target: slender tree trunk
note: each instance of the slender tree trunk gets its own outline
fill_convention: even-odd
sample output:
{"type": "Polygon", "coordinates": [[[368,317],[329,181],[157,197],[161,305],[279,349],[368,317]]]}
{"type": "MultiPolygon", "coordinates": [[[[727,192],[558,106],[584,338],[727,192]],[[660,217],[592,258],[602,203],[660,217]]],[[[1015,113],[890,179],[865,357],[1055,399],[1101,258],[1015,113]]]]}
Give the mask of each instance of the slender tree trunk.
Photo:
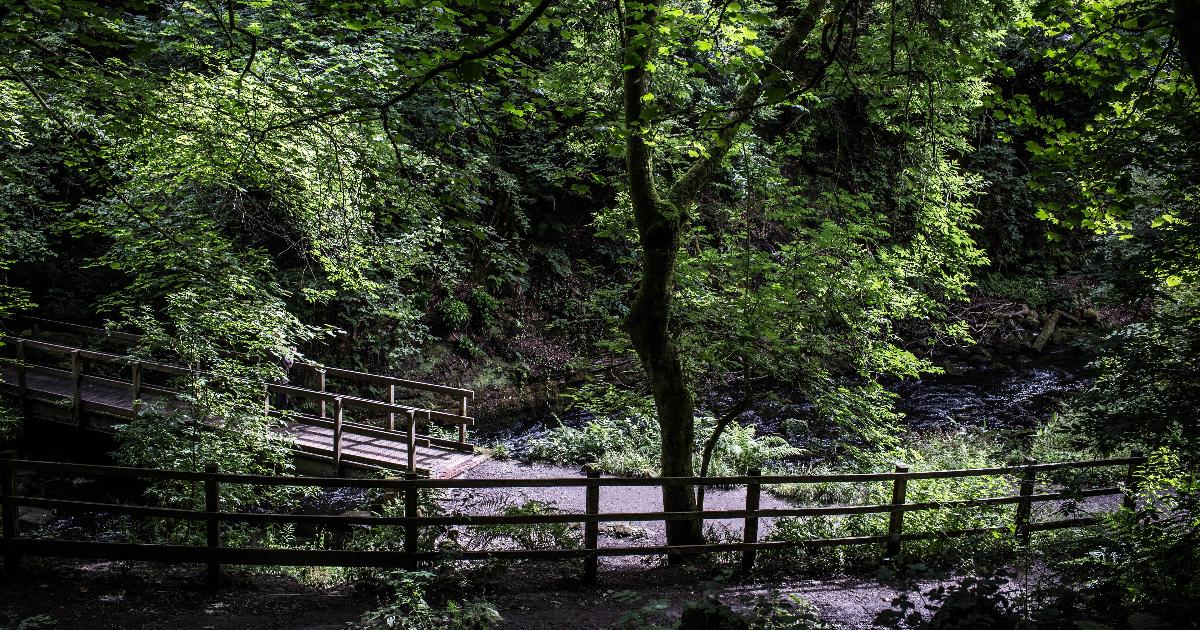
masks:
{"type": "MultiPolygon", "coordinates": [[[[661,475],[665,477],[693,477],[692,453],[694,438],[694,401],[683,367],[678,346],[671,334],[669,321],[677,258],[684,218],[679,208],[659,195],[654,177],[652,151],[647,137],[652,131],[650,122],[644,119],[644,95],[650,92],[650,73],[645,69],[657,46],[653,36],[657,19],[657,4],[645,3],[636,6],[631,3],[626,9],[624,93],[625,121],[628,132],[626,151],[629,192],[636,220],[643,257],[639,288],[625,322],[625,328],[645,370],[656,406],[662,437],[661,475]]],[[[699,520],[671,520],[666,523],[668,544],[695,544],[703,541],[699,520]]],[[[691,486],[672,486],[663,488],[664,511],[690,511],[696,508],[691,486]]]]}
{"type": "Polygon", "coordinates": [[[1189,69],[1195,86],[1200,90],[1200,0],[1174,0],[1174,18],[1176,34],[1179,40],[1179,48],[1189,69]]]}
{"type": "MultiPolygon", "coordinates": [[[[654,176],[652,143],[653,123],[646,114],[647,95],[651,93],[651,75],[647,67],[657,51],[658,2],[653,0],[623,4],[623,96],[628,186],[643,255],[639,287],[624,324],[645,371],[656,406],[662,436],[661,473],[664,477],[694,477],[692,458],[695,439],[693,396],[670,320],[678,252],[689,209],[695,197],[723,161],[740,126],[750,117],[766,87],[783,79],[779,69],[793,67],[806,39],[818,22],[827,0],[811,0],[800,12],[756,79],[748,82],[734,102],[724,126],[717,132],[706,157],[697,160],[662,195],[654,176]]],[[[670,546],[703,543],[700,519],[667,520],[667,540],[670,546]]],[[[673,486],[662,489],[665,512],[693,511],[697,508],[693,486],[673,486]]]]}

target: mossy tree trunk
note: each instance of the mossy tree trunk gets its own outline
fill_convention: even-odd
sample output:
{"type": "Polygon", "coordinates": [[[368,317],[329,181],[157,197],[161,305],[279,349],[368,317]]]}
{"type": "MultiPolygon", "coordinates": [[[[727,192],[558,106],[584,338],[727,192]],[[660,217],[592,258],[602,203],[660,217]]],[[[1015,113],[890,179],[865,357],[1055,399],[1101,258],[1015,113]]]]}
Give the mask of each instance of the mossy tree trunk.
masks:
{"type": "MultiPolygon", "coordinates": [[[[679,245],[691,204],[724,159],[740,126],[748,119],[766,90],[781,82],[800,84],[795,77],[785,77],[784,70],[798,66],[804,43],[822,16],[827,0],[811,0],[794,19],[786,36],[778,43],[758,76],[744,87],[730,109],[727,119],[711,140],[707,155],[698,159],[664,191],[654,176],[652,136],[654,121],[646,114],[653,75],[647,68],[657,50],[659,7],[658,2],[623,3],[623,96],[628,187],[642,251],[642,264],[638,290],[624,323],[648,379],[655,404],[662,435],[661,474],[665,477],[694,477],[692,453],[695,440],[694,397],[670,318],[679,245]]],[[[703,541],[699,519],[667,521],[667,538],[670,545],[696,544],[703,541]]],[[[689,485],[663,488],[664,511],[692,511],[696,506],[694,491],[689,485]]]]}

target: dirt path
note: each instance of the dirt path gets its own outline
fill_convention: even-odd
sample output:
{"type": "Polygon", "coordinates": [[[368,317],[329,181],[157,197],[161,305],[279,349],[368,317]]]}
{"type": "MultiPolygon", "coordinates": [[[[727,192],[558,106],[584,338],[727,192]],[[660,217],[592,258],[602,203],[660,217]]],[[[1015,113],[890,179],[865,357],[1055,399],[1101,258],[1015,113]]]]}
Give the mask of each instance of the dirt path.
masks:
{"type": "Polygon", "coordinates": [[[376,605],[376,598],[347,586],[320,588],[302,585],[289,576],[235,572],[236,582],[231,587],[216,591],[202,588],[201,571],[195,567],[124,562],[26,559],[16,576],[0,572],[0,627],[16,628],[21,621],[44,615],[46,625],[29,626],[61,629],[114,630],[231,630],[249,628],[301,628],[311,630],[340,630],[376,605]]]}
{"type": "MultiPolygon", "coordinates": [[[[349,585],[322,588],[300,584],[294,577],[233,570],[234,584],[217,591],[202,588],[202,569],[146,563],[28,559],[17,577],[0,574],[0,627],[16,627],[20,621],[44,615],[53,628],[100,630],[229,630],[245,628],[327,630],[342,629],[379,605],[379,593],[362,592],[349,585]]],[[[519,564],[452,595],[456,599],[481,598],[494,604],[505,620],[500,627],[509,630],[600,630],[609,628],[629,612],[655,600],[665,603],[665,611],[646,619],[665,626],[677,621],[684,602],[701,597],[711,587],[706,574],[687,567],[623,566],[602,571],[598,585],[586,586],[549,563],[519,564]]],[[[873,578],[840,577],[831,579],[733,583],[718,588],[722,600],[735,608],[749,608],[758,597],[797,595],[814,603],[824,619],[840,630],[871,629],[874,617],[901,591],[873,578]]],[[[923,581],[922,591],[940,582],[923,581]]]]}
{"type": "MultiPolygon", "coordinates": [[[[468,514],[498,513],[508,506],[518,506],[530,500],[551,504],[557,511],[577,513],[585,511],[585,489],[581,487],[551,488],[456,489],[449,494],[443,508],[468,514]]],[[[535,478],[584,477],[580,469],[539,463],[529,464],[510,461],[488,460],[466,472],[461,478],[535,478]]],[[[600,488],[600,512],[653,512],[662,510],[661,488],[652,486],[620,486],[600,488]]],[[[664,521],[604,523],[600,529],[600,546],[666,545],[664,521]]],[[[746,491],[744,486],[732,489],[708,488],[704,505],[706,510],[745,509],[746,491]]],[[[713,519],[705,522],[706,532],[711,533],[710,540],[741,539],[744,521],[740,519],[713,519]]],[[[790,503],[764,492],[761,497],[760,508],[767,509],[792,507],[790,503]]],[[[643,564],[641,559],[636,557],[600,558],[601,566],[643,564]]],[[[764,538],[769,535],[776,519],[763,517],[760,521],[760,537],[764,538]]]]}
{"type": "MultiPolygon", "coordinates": [[[[563,628],[575,630],[605,630],[627,614],[654,599],[666,604],[665,611],[647,620],[666,626],[678,620],[684,603],[701,597],[712,587],[706,578],[687,568],[671,567],[617,567],[601,573],[599,584],[594,588],[585,588],[546,574],[540,581],[531,565],[498,585],[486,597],[495,604],[505,620],[503,628],[515,630],[537,630],[563,628]],[[638,593],[638,599],[631,602],[625,599],[629,592],[638,593]]],[[[759,597],[783,602],[790,596],[797,596],[815,607],[822,619],[838,630],[868,630],[874,628],[875,615],[890,606],[892,600],[905,591],[896,586],[872,577],[841,576],[828,578],[802,580],[782,578],[724,585],[715,591],[724,603],[740,610],[750,608],[759,597]]],[[[938,585],[949,585],[953,580],[928,579],[918,582],[919,592],[909,595],[920,609],[926,601],[920,594],[938,585]]]]}

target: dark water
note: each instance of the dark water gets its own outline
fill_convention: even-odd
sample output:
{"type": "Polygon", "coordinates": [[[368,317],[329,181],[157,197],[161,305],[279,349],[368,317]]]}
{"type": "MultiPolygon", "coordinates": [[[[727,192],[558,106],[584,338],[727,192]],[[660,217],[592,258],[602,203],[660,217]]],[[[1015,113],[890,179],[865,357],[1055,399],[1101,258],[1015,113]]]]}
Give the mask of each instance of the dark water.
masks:
{"type": "Polygon", "coordinates": [[[1020,358],[1012,365],[984,366],[964,369],[958,374],[932,375],[922,379],[897,382],[890,388],[898,394],[897,408],[906,414],[906,425],[915,430],[973,427],[1001,429],[1027,429],[1045,421],[1061,402],[1090,385],[1092,377],[1086,369],[1086,359],[1074,354],[1064,354],[1020,358]]]}
{"type": "MultiPolygon", "coordinates": [[[[1031,428],[1044,421],[1071,395],[1087,387],[1093,378],[1087,369],[1088,358],[1075,352],[1065,351],[1034,356],[1024,355],[985,365],[951,364],[945,374],[891,382],[887,388],[897,394],[896,408],[905,415],[904,425],[914,431],[951,430],[967,427],[1006,430],[1031,428]]],[[[550,429],[560,424],[579,428],[594,417],[583,410],[570,409],[561,412],[492,419],[476,426],[475,436],[480,443],[488,445],[503,444],[514,457],[528,453],[531,442],[546,436],[550,429]]],[[[739,417],[739,422],[753,424],[760,433],[784,433],[785,421],[790,419],[813,420],[815,413],[812,405],[802,400],[791,399],[785,394],[759,402],[739,417]]],[[[805,444],[796,445],[819,451],[845,437],[835,430],[826,435],[815,425],[805,432],[805,444]]],[[[733,401],[719,398],[707,402],[709,406],[723,407],[733,401]]]]}

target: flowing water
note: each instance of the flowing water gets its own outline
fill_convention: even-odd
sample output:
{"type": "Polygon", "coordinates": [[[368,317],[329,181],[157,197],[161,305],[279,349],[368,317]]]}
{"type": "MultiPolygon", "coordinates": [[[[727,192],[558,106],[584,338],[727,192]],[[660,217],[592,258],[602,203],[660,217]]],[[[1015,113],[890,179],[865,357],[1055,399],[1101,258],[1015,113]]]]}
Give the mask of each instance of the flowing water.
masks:
{"type": "MultiPolygon", "coordinates": [[[[913,431],[954,430],[968,427],[1001,430],[1029,429],[1045,421],[1061,402],[1090,385],[1092,378],[1087,369],[1088,357],[1076,352],[1064,350],[1035,356],[1023,355],[984,365],[954,364],[944,374],[891,382],[887,387],[897,395],[896,408],[905,415],[905,426],[913,431]]],[[[560,425],[583,427],[593,416],[585,411],[570,409],[562,412],[518,416],[481,423],[475,430],[476,439],[483,444],[502,444],[516,457],[528,452],[531,441],[545,437],[551,428],[560,425]]],[[[738,419],[756,426],[760,433],[780,433],[788,419],[812,420],[813,406],[803,401],[788,401],[784,395],[780,400],[763,400],[738,419]]],[[[822,436],[820,430],[807,434],[803,447],[819,451],[841,439],[839,431],[822,436]]]]}
{"type": "Polygon", "coordinates": [[[905,413],[908,426],[916,430],[974,427],[1001,429],[1028,429],[1044,421],[1062,400],[1088,386],[1092,378],[1086,368],[1086,360],[1078,354],[1063,352],[1033,358],[1024,356],[1013,365],[984,366],[964,369],[954,374],[932,375],[922,379],[898,382],[891,389],[898,394],[897,408],[905,413]]]}

